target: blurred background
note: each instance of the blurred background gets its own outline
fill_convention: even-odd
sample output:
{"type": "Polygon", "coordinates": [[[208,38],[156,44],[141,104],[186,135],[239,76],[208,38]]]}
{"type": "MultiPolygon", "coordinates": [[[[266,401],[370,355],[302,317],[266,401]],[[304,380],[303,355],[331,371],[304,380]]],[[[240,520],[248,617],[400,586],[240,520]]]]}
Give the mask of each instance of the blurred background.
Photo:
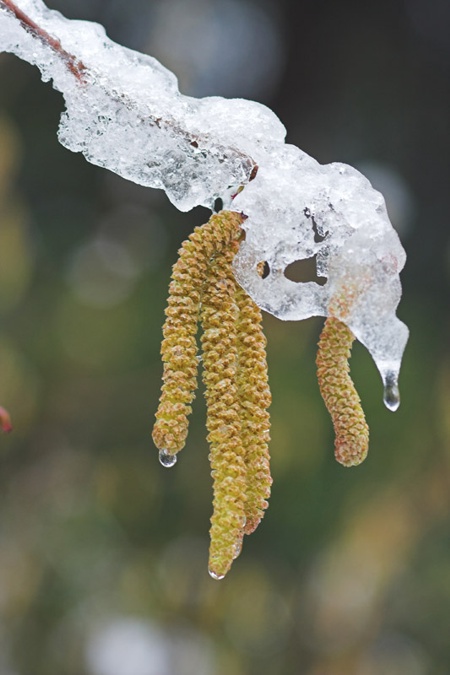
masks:
{"type": "Polygon", "coordinates": [[[40,80],[37,70],[9,55],[0,54],[0,401],[13,415],[15,432],[0,438],[0,675],[434,675],[450,673],[450,358],[448,329],[450,137],[450,4],[444,0],[144,0],[49,0],[48,5],[70,17],[102,22],[113,40],[156,56],[179,76],[181,90],[186,94],[253,98],[270,106],[287,126],[288,140],[323,162],[342,161],[359,167],[386,196],[389,212],[408,253],[399,316],[411,329],[400,382],[403,405],[394,415],[383,407],[381,380],[367,351],[356,344],[351,366],[371,430],[370,456],[360,468],[346,469],[334,462],[332,425],[318,392],[314,361],[322,320],[287,324],[265,316],[271,386],[273,493],[267,515],[224,581],[212,581],[206,569],[212,494],[202,396],[196,401],[188,444],[172,471],[161,468],[150,434],[159,395],[161,329],[170,273],[181,241],[209,216],[204,208],[181,215],[160,192],[135,186],[63,149],[55,138],[63,98],[40,80]]]}

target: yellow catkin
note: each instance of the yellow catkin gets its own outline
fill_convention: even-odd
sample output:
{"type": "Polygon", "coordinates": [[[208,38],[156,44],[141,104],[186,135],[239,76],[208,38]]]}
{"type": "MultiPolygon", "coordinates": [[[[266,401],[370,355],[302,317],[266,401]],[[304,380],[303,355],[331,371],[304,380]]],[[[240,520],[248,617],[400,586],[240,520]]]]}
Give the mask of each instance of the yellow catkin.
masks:
{"type": "Polygon", "coordinates": [[[353,334],[345,324],[335,317],[329,317],[326,321],[319,340],[316,363],[320,391],[332,419],[336,437],[335,442],[335,454],[337,461],[346,466],[352,466],[360,464],[366,458],[368,450],[369,431],[359,397],[349,374],[349,367],[348,363],[354,338],[353,334]]]}
{"type": "Polygon", "coordinates": [[[231,264],[238,245],[237,240],[214,259],[209,272],[208,283],[203,296],[201,318],[203,330],[202,340],[205,393],[207,408],[207,422],[214,495],[210,534],[211,539],[209,559],[209,571],[212,576],[219,579],[224,577],[241,548],[245,518],[246,472],[241,435],[241,421],[237,382],[238,355],[237,340],[237,327],[238,307],[235,300],[236,286],[232,271],[231,264]]]}
{"type": "Polygon", "coordinates": [[[270,391],[268,385],[265,338],[262,331],[262,319],[260,309],[237,284],[234,278],[232,263],[239,247],[243,217],[233,212],[222,212],[211,218],[208,224],[196,229],[180,250],[180,257],[173,270],[162,348],[164,366],[163,389],[153,436],[156,446],[166,454],[176,454],[185,444],[192,401],[195,394],[198,364],[196,335],[199,318],[202,325],[203,375],[207,408],[207,424],[214,493],[209,567],[212,577],[223,578],[241,549],[243,536],[254,531],[264,514],[271,485],[268,448],[270,391]]]}
{"type": "Polygon", "coordinates": [[[179,252],[179,258],[174,266],[169,291],[161,350],[164,367],[162,392],[153,431],[153,439],[157,448],[170,455],[175,454],[185,446],[188,429],[188,419],[197,386],[197,372],[198,366],[196,337],[203,289],[211,258],[216,253],[229,245],[230,241],[238,236],[243,217],[238,214],[231,212],[222,212],[213,216],[207,224],[197,228],[183,244],[179,252]]]}
{"type": "Polygon", "coordinates": [[[272,480],[270,472],[270,458],[268,448],[270,425],[270,417],[267,409],[271,402],[271,395],[268,383],[266,348],[266,339],[263,332],[261,311],[243,289],[236,287],[236,300],[239,310],[237,325],[238,371],[237,378],[239,402],[241,409],[241,433],[246,469],[246,496],[245,511],[246,521],[244,529],[245,534],[251,534],[257,527],[268,505],[272,480]]]}

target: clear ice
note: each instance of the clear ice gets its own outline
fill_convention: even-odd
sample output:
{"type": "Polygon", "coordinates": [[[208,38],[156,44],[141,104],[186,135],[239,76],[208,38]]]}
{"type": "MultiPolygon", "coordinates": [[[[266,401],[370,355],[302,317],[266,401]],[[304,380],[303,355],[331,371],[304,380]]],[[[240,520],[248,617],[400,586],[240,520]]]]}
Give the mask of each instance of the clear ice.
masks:
{"type": "Polygon", "coordinates": [[[59,128],[59,141],[68,149],[85,154],[86,159],[139,184],[164,190],[172,203],[184,212],[200,204],[212,208],[216,199],[222,199],[225,208],[245,213],[246,238],[234,262],[237,280],[261,308],[286,321],[333,314],[342,320],[368,349],[376,363],[385,385],[385,403],[392,411],[399,405],[397,378],[409,330],[394,314],[401,296],[399,273],[405,264],[405,254],[398,237],[389,220],[383,198],[362,174],[348,165],[337,163],[322,165],[296,147],[285,143],[286,130],[278,118],[265,106],[248,100],[213,97],[197,99],[180,94],[176,77],[153,58],[119,46],[108,39],[102,26],[86,21],[68,21],[58,12],[49,10],[40,0],[15,0],[20,9],[61,44],[63,49],[84,64],[83,77],[78,80],[59,54],[21,25],[0,0],[0,50],[11,52],[40,68],[43,80],[53,80],[53,86],[63,94],[66,106],[59,128]],[[314,281],[297,283],[285,277],[285,270],[292,262],[314,258],[318,276],[327,281],[322,286],[314,281]],[[256,267],[264,260],[270,273],[261,278],[256,267]]]}
{"type": "Polygon", "coordinates": [[[159,451],[159,461],[162,466],[166,468],[172,468],[177,462],[177,455],[168,453],[165,449],[159,451]]]}
{"type": "Polygon", "coordinates": [[[388,373],[384,381],[384,389],[383,400],[385,405],[388,409],[392,411],[396,411],[400,404],[400,395],[397,380],[394,373],[388,373]]]}

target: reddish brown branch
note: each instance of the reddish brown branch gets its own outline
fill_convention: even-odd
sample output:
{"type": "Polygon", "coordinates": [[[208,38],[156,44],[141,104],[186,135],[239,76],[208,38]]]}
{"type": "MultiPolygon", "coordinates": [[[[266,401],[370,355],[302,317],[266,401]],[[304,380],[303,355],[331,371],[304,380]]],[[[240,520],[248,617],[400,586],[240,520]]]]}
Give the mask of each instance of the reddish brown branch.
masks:
{"type": "Polygon", "coordinates": [[[0,406],[0,430],[6,433],[8,433],[12,431],[12,427],[11,420],[9,413],[4,408],[0,406]]]}
{"type": "Polygon", "coordinates": [[[59,40],[53,37],[38,25],[19,8],[17,6],[13,0],[0,0],[0,6],[2,5],[11,12],[19,21],[22,27],[42,42],[47,45],[63,59],[70,71],[78,80],[83,81],[84,77],[84,73],[86,69],[83,63],[65,50],[62,46],[59,40]]]}
{"type": "MultiPolygon", "coordinates": [[[[13,0],[0,0],[0,8],[2,6],[12,13],[26,31],[30,33],[44,44],[51,48],[65,63],[70,72],[82,83],[87,79],[85,77],[88,70],[84,63],[65,50],[58,39],[52,36],[42,28],[19,8],[13,0]]],[[[194,135],[187,131],[178,127],[173,121],[165,120],[147,114],[143,119],[161,129],[166,126],[177,133],[187,141],[190,146],[195,149],[203,145],[204,141],[201,136],[194,135]]],[[[250,183],[256,176],[258,171],[258,165],[252,158],[238,149],[233,147],[225,147],[217,146],[222,152],[222,161],[226,159],[230,153],[240,158],[247,175],[247,179],[250,183]]],[[[124,97],[120,97],[123,103],[124,97]]],[[[111,94],[113,98],[115,94],[111,94]]]]}

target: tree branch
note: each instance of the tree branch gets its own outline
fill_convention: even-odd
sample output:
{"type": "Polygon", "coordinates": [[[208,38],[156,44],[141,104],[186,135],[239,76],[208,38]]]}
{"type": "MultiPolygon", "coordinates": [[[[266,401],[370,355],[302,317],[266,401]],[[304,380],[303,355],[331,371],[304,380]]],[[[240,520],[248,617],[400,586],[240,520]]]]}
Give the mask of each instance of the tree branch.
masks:
{"type": "MultiPolygon", "coordinates": [[[[58,39],[52,36],[19,8],[13,0],[0,0],[0,8],[2,6],[14,15],[24,29],[50,48],[64,61],[69,71],[82,83],[86,81],[86,76],[89,71],[82,61],[65,50],[58,39]]],[[[143,120],[160,129],[166,127],[183,137],[194,150],[205,144],[201,136],[195,135],[181,128],[173,122],[147,113],[143,120]]],[[[257,176],[258,166],[255,160],[238,149],[222,147],[223,159],[230,153],[236,155],[240,158],[248,176],[248,183],[257,176]]],[[[123,94],[120,102],[125,102],[123,94]]],[[[112,91],[110,95],[114,98],[112,91]]]]}
{"type": "Polygon", "coordinates": [[[4,6],[8,10],[18,19],[23,28],[49,47],[63,59],[70,71],[78,80],[83,81],[86,68],[83,63],[74,56],[66,51],[62,46],[59,40],[51,36],[27,15],[11,0],[0,0],[0,6],[4,6]]]}

